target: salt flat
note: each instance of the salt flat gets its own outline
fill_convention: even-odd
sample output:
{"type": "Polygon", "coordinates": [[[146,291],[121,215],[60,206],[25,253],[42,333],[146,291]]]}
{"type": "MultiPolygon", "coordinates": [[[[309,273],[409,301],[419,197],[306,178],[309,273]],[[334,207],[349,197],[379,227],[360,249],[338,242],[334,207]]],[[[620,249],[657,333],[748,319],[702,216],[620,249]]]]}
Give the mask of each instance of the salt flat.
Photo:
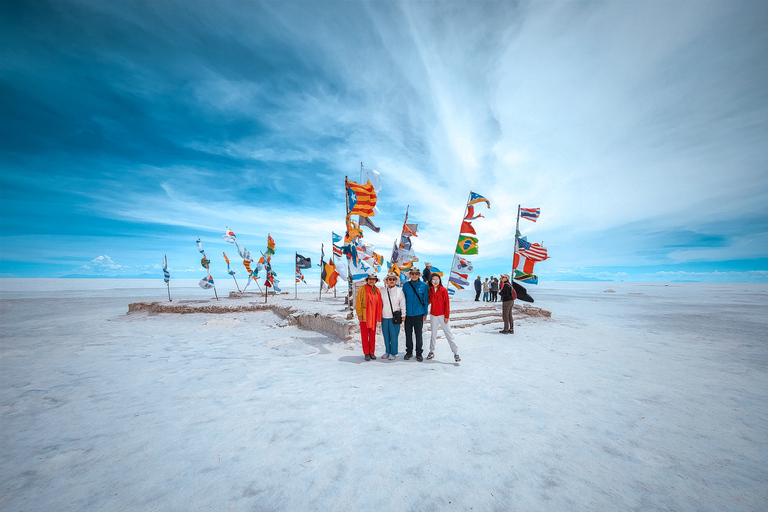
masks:
{"type": "MultiPolygon", "coordinates": [[[[521,320],[514,336],[499,335],[495,323],[455,331],[463,362],[454,364],[446,342],[439,339],[435,361],[363,362],[358,344],[289,325],[273,312],[218,314],[126,314],[128,302],[162,300],[165,288],[154,283],[52,280],[55,290],[36,281],[0,280],[2,343],[0,347],[1,509],[6,510],[463,510],[764,510],[768,508],[768,284],[549,283],[532,289],[537,305],[552,311],[553,317],[521,320]]],[[[208,292],[188,286],[173,300],[208,298],[208,292]]],[[[300,300],[316,300],[315,294],[305,293],[300,300]]]]}

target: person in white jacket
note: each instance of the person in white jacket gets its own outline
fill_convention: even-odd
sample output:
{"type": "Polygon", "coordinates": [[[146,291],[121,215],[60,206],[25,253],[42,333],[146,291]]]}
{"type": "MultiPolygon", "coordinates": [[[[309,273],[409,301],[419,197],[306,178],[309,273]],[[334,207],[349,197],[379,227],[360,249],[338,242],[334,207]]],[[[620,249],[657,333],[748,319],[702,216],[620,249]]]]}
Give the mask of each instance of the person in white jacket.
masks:
{"type": "Polygon", "coordinates": [[[380,357],[383,359],[395,360],[398,353],[398,339],[400,330],[400,326],[405,316],[406,310],[406,302],[404,294],[401,288],[397,287],[398,277],[395,273],[390,272],[386,276],[382,293],[382,301],[381,328],[384,339],[386,353],[380,357]]]}

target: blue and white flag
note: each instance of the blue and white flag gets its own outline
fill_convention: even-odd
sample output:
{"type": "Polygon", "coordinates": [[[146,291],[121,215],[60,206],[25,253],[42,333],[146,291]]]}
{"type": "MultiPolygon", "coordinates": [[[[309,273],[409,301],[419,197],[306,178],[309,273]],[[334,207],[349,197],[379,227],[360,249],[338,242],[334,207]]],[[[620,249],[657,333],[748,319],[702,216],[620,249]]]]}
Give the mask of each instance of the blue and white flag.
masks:
{"type": "Polygon", "coordinates": [[[162,269],[164,274],[164,281],[165,283],[169,283],[170,275],[167,264],[167,257],[168,256],[164,255],[163,265],[162,269]]]}

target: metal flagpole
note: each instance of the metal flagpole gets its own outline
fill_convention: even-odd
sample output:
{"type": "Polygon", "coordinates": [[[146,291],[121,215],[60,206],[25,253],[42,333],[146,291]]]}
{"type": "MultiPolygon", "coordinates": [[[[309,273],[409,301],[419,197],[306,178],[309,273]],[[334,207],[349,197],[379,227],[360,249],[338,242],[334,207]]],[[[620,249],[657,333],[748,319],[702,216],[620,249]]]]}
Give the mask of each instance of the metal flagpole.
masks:
{"type": "MultiPolygon", "coordinates": [[[[215,282],[214,280],[214,284],[213,286],[215,295],[217,302],[219,299],[217,294],[216,285],[215,287],[215,282]]],[[[209,274],[210,276],[210,273],[209,274]]]]}
{"type": "Polygon", "coordinates": [[[295,252],[295,264],[296,262],[295,274],[294,278],[295,284],[295,297],[297,300],[298,296],[298,292],[297,291],[298,285],[297,274],[298,276],[297,257],[297,252],[295,252]]]}
{"type": "Polygon", "coordinates": [[[322,299],[322,291],[323,283],[322,274],[324,267],[323,256],[324,258],[324,244],[321,243],[321,257],[320,264],[319,264],[321,272],[320,277],[319,299],[320,302],[322,299]]]}
{"type": "Polygon", "coordinates": [[[513,266],[511,274],[510,282],[514,281],[515,269],[515,256],[518,252],[519,249],[517,240],[519,231],[519,223],[521,207],[519,203],[518,208],[516,223],[516,228],[514,238],[513,260],[512,264],[513,266]]]}
{"type": "MultiPolygon", "coordinates": [[[[169,280],[170,279],[166,280],[168,294],[169,302],[173,302],[172,301],[170,294],[169,284],[169,280]]],[[[164,255],[164,262],[167,268],[167,255],[164,255]]]]}
{"type": "MultiPolygon", "coordinates": [[[[348,275],[348,287],[347,302],[350,313],[353,309],[352,304],[353,286],[350,260],[349,255],[347,255],[348,275]]],[[[349,201],[348,182],[348,178],[349,177],[345,176],[345,193],[346,215],[346,225],[347,235],[349,235],[349,201]]],[[[350,238],[350,244],[352,243],[351,236],[350,238]]],[[[362,168],[362,161],[361,163],[361,170],[362,168]]]]}

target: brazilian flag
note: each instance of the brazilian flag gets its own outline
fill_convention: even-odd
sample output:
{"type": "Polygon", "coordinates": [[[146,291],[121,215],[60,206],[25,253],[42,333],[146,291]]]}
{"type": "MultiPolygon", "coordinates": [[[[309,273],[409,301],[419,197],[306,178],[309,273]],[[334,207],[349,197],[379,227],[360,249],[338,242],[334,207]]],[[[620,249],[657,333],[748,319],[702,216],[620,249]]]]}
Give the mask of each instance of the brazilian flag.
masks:
{"type": "Polygon", "coordinates": [[[462,254],[469,255],[478,254],[478,239],[476,238],[463,235],[460,235],[456,251],[458,254],[462,254]]]}

